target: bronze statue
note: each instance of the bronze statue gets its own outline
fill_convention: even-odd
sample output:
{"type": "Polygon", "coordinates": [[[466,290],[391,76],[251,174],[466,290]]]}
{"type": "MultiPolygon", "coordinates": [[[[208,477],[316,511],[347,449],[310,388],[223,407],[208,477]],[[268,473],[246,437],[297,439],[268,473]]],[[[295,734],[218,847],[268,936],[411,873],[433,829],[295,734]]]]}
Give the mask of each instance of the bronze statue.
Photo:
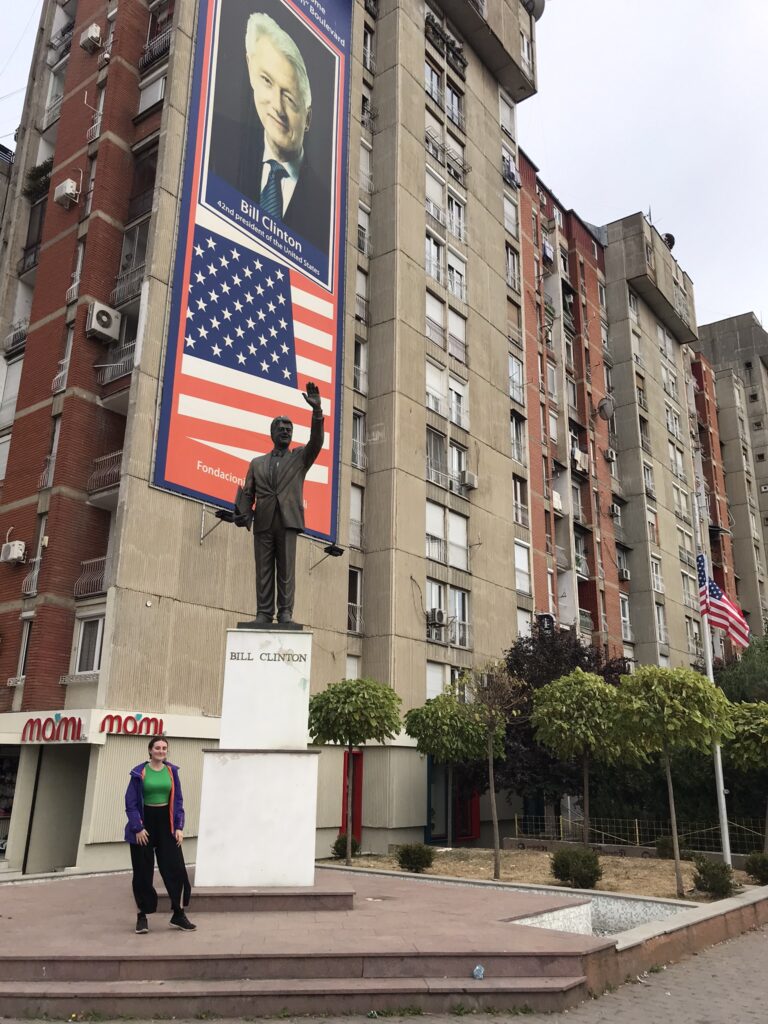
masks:
{"type": "Polygon", "coordinates": [[[260,628],[270,627],[275,616],[275,599],[277,595],[277,625],[297,628],[293,621],[295,589],[295,562],[297,537],[304,527],[303,487],[305,476],[320,452],[324,438],[324,421],[319,390],[314,383],[308,382],[303,398],[313,409],[309,442],[306,446],[289,450],[293,432],[293,424],[287,416],[276,417],[271,424],[271,435],[274,447],[271,453],[254,458],[250,463],[244,487],[237,491],[233,520],[239,526],[253,528],[256,577],[257,615],[253,622],[238,624],[245,627],[260,628]]]}

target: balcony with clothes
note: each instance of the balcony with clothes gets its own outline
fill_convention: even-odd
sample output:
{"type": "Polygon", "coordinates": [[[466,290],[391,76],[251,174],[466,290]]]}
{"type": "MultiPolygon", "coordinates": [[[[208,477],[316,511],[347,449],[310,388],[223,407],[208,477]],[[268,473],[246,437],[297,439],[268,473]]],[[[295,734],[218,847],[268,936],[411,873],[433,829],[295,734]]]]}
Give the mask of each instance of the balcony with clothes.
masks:
{"type": "Polygon", "coordinates": [[[92,464],[92,471],[88,479],[86,486],[89,504],[103,509],[116,511],[121,473],[123,450],[119,450],[95,459],[92,464]]]}
{"type": "Polygon", "coordinates": [[[79,575],[74,584],[73,592],[74,598],[84,598],[96,596],[106,592],[105,576],[106,572],[106,556],[82,561],[79,575]]]}
{"type": "Polygon", "coordinates": [[[75,24],[73,19],[68,19],[51,35],[48,45],[49,52],[47,56],[46,61],[49,67],[54,67],[70,53],[72,44],[75,24]]]}

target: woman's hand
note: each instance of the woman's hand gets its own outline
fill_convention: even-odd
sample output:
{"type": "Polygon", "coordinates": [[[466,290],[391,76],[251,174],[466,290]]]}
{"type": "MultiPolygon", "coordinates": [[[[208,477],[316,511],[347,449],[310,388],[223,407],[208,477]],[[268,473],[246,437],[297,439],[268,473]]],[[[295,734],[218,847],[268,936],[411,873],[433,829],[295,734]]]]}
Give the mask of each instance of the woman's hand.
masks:
{"type": "Polygon", "coordinates": [[[144,846],[148,845],[149,839],[149,835],[146,829],[142,829],[141,831],[136,833],[136,840],[138,845],[144,846]]]}
{"type": "Polygon", "coordinates": [[[175,831],[175,838],[178,846],[181,847],[184,837],[183,832],[180,828],[175,831]]]}

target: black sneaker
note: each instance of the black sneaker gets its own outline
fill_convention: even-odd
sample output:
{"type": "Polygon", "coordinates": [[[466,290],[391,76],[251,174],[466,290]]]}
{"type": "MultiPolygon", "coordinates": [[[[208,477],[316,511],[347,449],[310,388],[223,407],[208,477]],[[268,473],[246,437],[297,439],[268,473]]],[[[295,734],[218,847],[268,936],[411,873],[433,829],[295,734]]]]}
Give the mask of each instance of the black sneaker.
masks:
{"type": "Polygon", "coordinates": [[[146,934],[149,930],[147,916],[140,912],[137,917],[135,930],[136,934],[146,934]]]}
{"type": "Polygon", "coordinates": [[[183,910],[173,913],[170,922],[170,926],[182,930],[189,931],[196,930],[196,926],[189,920],[183,910]]]}

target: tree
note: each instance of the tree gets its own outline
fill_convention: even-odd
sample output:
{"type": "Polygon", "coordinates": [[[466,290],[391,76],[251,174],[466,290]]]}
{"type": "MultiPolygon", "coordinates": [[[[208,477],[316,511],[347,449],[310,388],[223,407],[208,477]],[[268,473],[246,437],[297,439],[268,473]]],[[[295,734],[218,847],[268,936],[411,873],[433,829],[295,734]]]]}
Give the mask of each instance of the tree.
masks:
{"type": "Polygon", "coordinates": [[[654,666],[641,666],[632,674],[622,676],[620,681],[621,705],[619,721],[620,733],[643,754],[659,753],[665,770],[672,835],[677,891],[679,898],[684,895],[670,758],[673,752],[691,749],[704,752],[732,733],[730,705],[722,691],[704,676],[688,668],[662,668],[654,666]]]}
{"type": "Polygon", "coordinates": [[[599,676],[577,668],[570,673],[545,685],[534,692],[531,720],[536,739],[560,758],[567,761],[577,760],[581,762],[583,797],[583,842],[586,847],[589,843],[590,829],[589,778],[590,761],[594,758],[609,762],[617,760],[622,752],[617,730],[619,697],[617,689],[607,683],[599,676]]]}
{"type": "Polygon", "coordinates": [[[715,674],[715,680],[732,702],[768,702],[768,635],[753,638],[739,659],[718,670],[715,674]]]}
{"type": "Polygon", "coordinates": [[[484,733],[488,774],[488,783],[493,825],[494,853],[493,877],[498,880],[500,876],[500,844],[494,764],[496,756],[503,755],[503,736],[509,722],[519,714],[519,710],[526,700],[526,688],[524,683],[510,674],[504,662],[498,661],[488,664],[484,669],[474,670],[463,677],[468,697],[473,704],[484,733]]]}
{"type": "MultiPolygon", "coordinates": [[[[760,771],[768,768],[768,702],[732,704],[732,718],[734,729],[734,736],[727,744],[724,752],[727,759],[742,771],[760,771]]],[[[768,854],[768,799],[766,805],[764,839],[763,850],[768,854]]]]}
{"type": "Polygon", "coordinates": [[[383,743],[399,734],[401,725],[400,712],[401,699],[390,686],[368,679],[345,679],[310,697],[309,708],[309,732],[313,742],[317,744],[336,743],[347,747],[347,805],[346,864],[351,865],[352,840],[353,749],[373,740],[383,743]]]}
{"type": "Polygon", "coordinates": [[[429,700],[421,707],[409,710],[405,716],[405,729],[407,734],[417,741],[417,750],[421,753],[432,756],[435,761],[447,767],[448,780],[447,845],[453,846],[453,813],[454,791],[453,771],[455,765],[483,758],[485,751],[485,731],[473,705],[459,700],[454,687],[437,696],[429,700]]]}

